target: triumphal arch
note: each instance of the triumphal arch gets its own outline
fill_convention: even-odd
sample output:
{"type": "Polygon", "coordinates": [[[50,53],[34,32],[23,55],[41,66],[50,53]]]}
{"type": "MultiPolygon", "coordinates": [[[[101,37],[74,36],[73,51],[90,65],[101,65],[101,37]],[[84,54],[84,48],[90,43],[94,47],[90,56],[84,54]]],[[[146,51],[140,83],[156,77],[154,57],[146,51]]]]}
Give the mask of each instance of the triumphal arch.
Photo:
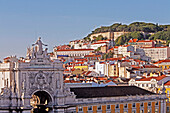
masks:
{"type": "Polygon", "coordinates": [[[64,109],[59,109],[65,107],[66,103],[73,102],[75,98],[74,94],[70,92],[70,89],[64,86],[63,83],[63,64],[58,60],[53,60],[52,62],[47,52],[47,48],[43,50],[43,46],[47,46],[48,45],[42,43],[41,38],[39,38],[32,46],[31,48],[27,48],[27,53],[26,58],[22,59],[18,59],[14,56],[9,58],[7,58],[5,62],[0,64],[0,89],[1,93],[0,100],[0,112],[9,113],[22,113],[29,113],[32,111],[31,110],[36,113],[36,110],[38,110],[38,108],[42,108],[42,110],[45,104],[45,107],[46,111],[53,113],[64,113],[64,109]]]}

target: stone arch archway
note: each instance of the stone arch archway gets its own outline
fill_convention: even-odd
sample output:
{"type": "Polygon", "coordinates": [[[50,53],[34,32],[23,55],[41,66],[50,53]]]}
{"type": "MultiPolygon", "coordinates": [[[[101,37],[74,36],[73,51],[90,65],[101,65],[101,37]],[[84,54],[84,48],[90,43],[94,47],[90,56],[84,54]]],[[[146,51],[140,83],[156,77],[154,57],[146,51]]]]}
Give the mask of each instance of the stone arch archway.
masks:
{"type": "Polygon", "coordinates": [[[30,101],[31,106],[34,106],[32,107],[39,105],[51,105],[51,104],[53,101],[53,99],[51,95],[46,91],[38,91],[40,90],[33,92],[32,94],[31,103],[30,101]]]}
{"type": "Polygon", "coordinates": [[[30,103],[33,108],[31,113],[42,113],[40,112],[44,113],[47,113],[52,110],[52,105],[53,99],[51,95],[46,91],[34,91],[36,92],[32,93],[32,97],[30,101],[30,103]]]}

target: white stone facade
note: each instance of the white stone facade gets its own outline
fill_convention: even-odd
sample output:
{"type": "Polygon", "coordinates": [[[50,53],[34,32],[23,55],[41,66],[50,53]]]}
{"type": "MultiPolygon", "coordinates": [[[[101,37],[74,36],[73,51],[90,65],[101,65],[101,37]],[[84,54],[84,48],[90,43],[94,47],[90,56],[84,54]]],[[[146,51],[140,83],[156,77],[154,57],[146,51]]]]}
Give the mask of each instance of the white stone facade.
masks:
{"type": "MultiPolygon", "coordinates": [[[[44,45],[41,41],[39,38],[35,44],[33,44],[32,50],[28,50],[27,54],[27,58],[26,60],[30,62],[19,62],[11,61],[8,63],[4,63],[0,64],[0,78],[1,76],[0,83],[1,93],[0,102],[0,113],[3,112],[9,113],[10,108],[13,112],[19,110],[17,111],[22,111],[25,113],[29,113],[32,108],[30,104],[30,100],[34,94],[39,93],[37,92],[42,92],[47,95],[49,99],[47,99],[48,103],[48,107],[52,107],[51,108],[60,106],[64,105],[68,102],[70,102],[75,99],[74,94],[70,93],[68,88],[66,88],[63,84],[63,70],[62,63],[60,62],[51,62],[48,56],[47,55],[46,50],[44,51],[42,47],[42,45],[44,45]],[[8,109],[6,110],[1,110],[2,109],[8,109]]],[[[56,111],[59,111],[54,109],[54,110],[50,112],[56,111]]]]}
{"type": "Polygon", "coordinates": [[[170,47],[149,47],[147,48],[143,48],[144,51],[146,56],[151,57],[151,60],[155,61],[162,60],[163,60],[170,57],[170,47]]]}
{"type": "Polygon", "coordinates": [[[118,54],[122,54],[124,56],[129,56],[130,57],[131,56],[131,52],[134,52],[134,47],[132,46],[119,46],[118,49],[118,54]]]}
{"type": "Polygon", "coordinates": [[[55,57],[57,58],[57,55],[68,55],[70,57],[82,57],[86,55],[88,55],[94,50],[92,49],[72,49],[68,50],[54,50],[55,57]]]}

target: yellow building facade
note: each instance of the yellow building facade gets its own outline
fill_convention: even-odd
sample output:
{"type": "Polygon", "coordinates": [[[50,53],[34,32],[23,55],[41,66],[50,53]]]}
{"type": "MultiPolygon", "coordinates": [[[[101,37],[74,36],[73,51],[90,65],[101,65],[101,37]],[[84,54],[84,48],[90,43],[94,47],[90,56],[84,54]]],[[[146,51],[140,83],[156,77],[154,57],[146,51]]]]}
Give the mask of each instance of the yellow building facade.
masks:
{"type": "Polygon", "coordinates": [[[76,108],[76,113],[166,113],[166,97],[165,93],[161,94],[156,94],[134,86],[113,86],[115,87],[110,87],[82,88],[74,89],[70,91],[72,91],[77,95],[76,100],[76,104],[75,102],[76,108]]]}
{"type": "Polygon", "coordinates": [[[170,60],[168,59],[164,60],[161,60],[155,63],[155,65],[159,67],[163,70],[168,69],[170,69],[170,60]]]}
{"type": "Polygon", "coordinates": [[[76,113],[90,113],[88,112],[93,113],[161,113],[160,109],[161,105],[161,101],[157,100],[159,101],[152,101],[144,102],[146,101],[141,102],[137,102],[121,103],[105,104],[87,105],[77,106],[76,109],[76,113]]]}
{"type": "Polygon", "coordinates": [[[87,65],[84,65],[80,66],[74,66],[75,69],[79,69],[84,71],[88,71],[88,66],[87,65]]]}

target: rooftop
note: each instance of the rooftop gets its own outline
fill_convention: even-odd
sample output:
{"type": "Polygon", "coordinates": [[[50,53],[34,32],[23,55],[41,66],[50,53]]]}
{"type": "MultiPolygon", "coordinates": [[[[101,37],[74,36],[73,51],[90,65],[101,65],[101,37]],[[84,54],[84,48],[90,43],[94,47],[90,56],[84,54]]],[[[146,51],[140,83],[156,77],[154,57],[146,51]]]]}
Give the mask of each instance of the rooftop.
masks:
{"type": "Polygon", "coordinates": [[[139,95],[154,94],[154,93],[148,91],[135,86],[109,86],[105,87],[86,87],[72,88],[70,89],[72,93],[73,91],[76,96],[76,98],[90,98],[105,97],[110,97],[125,96],[130,95],[134,96],[135,95],[139,95]]]}
{"type": "Polygon", "coordinates": [[[158,81],[166,77],[166,75],[160,75],[162,76],[154,77],[142,78],[138,80],[135,81],[150,81],[152,79],[156,79],[158,81]]]}
{"type": "Polygon", "coordinates": [[[58,51],[93,51],[95,49],[68,49],[66,50],[55,50],[58,51]]]}

